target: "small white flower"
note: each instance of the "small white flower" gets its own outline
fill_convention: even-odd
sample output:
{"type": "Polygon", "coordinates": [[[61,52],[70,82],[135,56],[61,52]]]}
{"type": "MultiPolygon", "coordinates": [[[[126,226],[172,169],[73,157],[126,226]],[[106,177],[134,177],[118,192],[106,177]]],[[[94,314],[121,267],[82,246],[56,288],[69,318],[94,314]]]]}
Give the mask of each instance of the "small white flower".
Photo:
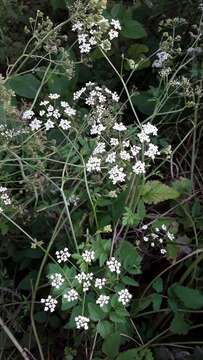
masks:
{"type": "Polygon", "coordinates": [[[148,225],[146,224],[142,226],[143,231],[144,230],[147,230],[148,229],[148,225]]]}
{"type": "Polygon", "coordinates": [[[112,94],[112,100],[116,102],[120,101],[119,100],[119,97],[117,93],[115,92],[113,93],[112,94]]]}
{"type": "Polygon", "coordinates": [[[89,251],[90,250],[85,250],[82,254],[82,258],[83,258],[85,262],[90,264],[95,258],[95,252],[91,250],[89,251]]]}
{"type": "Polygon", "coordinates": [[[51,281],[51,285],[57,289],[59,289],[62,285],[64,283],[64,279],[60,273],[55,273],[50,276],[51,281]]]}
{"type": "Polygon", "coordinates": [[[121,29],[120,21],[115,19],[112,19],[111,21],[111,25],[115,28],[114,29],[118,30],[122,30],[121,29]]]}
{"type": "Polygon", "coordinates": [[[108,262],[106,263],[111,273],[112,272],[116,272],[118,274],[122,273],[121,272],[120,267],[121,269],[121,263],[114,258],[116,257],[111,257],[110,260],[106,261],[108,262]]]}
{"type": "Polygon", "coordinates": [[[123,141],[122,142],[123,148],[128,148],[130,145],[130,141],[129,140],[125,140],[123,141]]]}
{"type": "Polygon", "coordinates": [[[81,46],[79,46],[81,54],[85,53],[89,53],[91,50],[91,45],[88,43],[83,42],[83,43],[79,45],[81,46]]]}
{"type": "Polygon", "coordinates": [[[76,317],[75,318],[76,328],[79,329],[89,330],[88,329],[89,326],[88,325],[90,321],[90,319],[84,316],[80,315],[76,317]]]}
{"type": "Polygon", "coordinates": [[[109,153],[106,158],[105,162],[112,164],[113,163],[116,161],[116,152],[111,152],[113,153],[109,153]]]}
{"type": "Polygon", "coordinates": [[[71,126],[71,122],[65,119],[61,119],[60,124],[59,122],[59,127],[60,127],[64,130],[68,130],[71,126]]]}
{"type": "Polygon", "coordinates": [[[78,292],[76,290],[72,289],[70,289],[67,293],[62,296],[68,301],[66,302],[70,302],[78,300],[79,296],[78,292]]]}
{"type": "Polygon", "coordinates": [[[60,98],[60,95],[56,93],[52,94],[54,93],[50,93],[48,97],[52,100],[54,100],[60,98]]]}
{"type": "Polygon", "coordinates": [[[113,129],[119,131],[119,132],[124,131],[127,129],[125,125],[121,122],[120,123],[116,122],[115,123],[113,127],[113,129]]]}
{"type": "Polygon", "coordinates": [[[149,241],[149,238],[146,236],[144,236],[143,239],[146,243],[147,242],[149,241]]]}
{"type": "Polygon", "coordinates": [[[133,145],[130,150],[131,150],[132,155],[135,157],[138,155],[141,149],[141,147],[139,146],[133,145]]]}
{"type": "Polygon", "coordinates": [[[93,152],[93,155],[100,154],[104,153],[106,151],[105,147],[105,143],[103,142],[99,142],[93,152]]]}
{"type": "Polygon", "coordinates": [[[158,146],[154,145],[155,144],[150,143],[148,148],[147,151],[145,151],[144,155],[147,156],[153,160],[155,159],[155,156],[160,154],[159,149],[158,151],[158,146]]]}
{"type": "Polygon", "coordinates": [[[110,145],[115,146],[117,146],[119,144],[119,140],[116,138],[111,138],[110,141],[110,145]]]}
{"type": "Polygon", "coordinates": [[[72,31],[76,31],[77,30],[81,31],[82,29],[82,23],[78,21],[74,24],[73,23],[72,30],[72,31]]]}
{"type": "Polygon", "coordinates": [[[96,299],[96,304],[98,304],[101,308],[106,305],[108,305],[110,298],[109,296],[101,294],[97,300],[96,299]]]}
{"type": "Polygon", "coordinates": [[[93,273],[87,273],[81,272],[81,273],[75,276],[75,278],[79,283],[80,284],[83,286],[83,291],[86,292],[88,291],[91,285],[91,281],[93,280],[93,273]]]}
{"type": "Polygon", "coordinates": [[[166,234],[169,240],[172,241],[176,238],[175,237],[171,232],[170,234],[169,230],[166,234]]]}
{"type": "Polygon", "coordinates": [[[86,167],[88,172],[94,172],[92,171],[100,172],[101,170],[101,159],[100,159],[95,156],[91,156],[88,161],[86,165],[86,167]]]}
{"type": "Polygon", "coordinates": [[[110,181],[111,180],[114,185],[118,183],[119,182],[124,182],[125,180],[126,175],[123,170],[123,167],[118,168],[118,165],[116,165],[109,171],[108,172],[110,181]]]}
{"type": "Polygon", "coordinates": [[[49,104],[49,101],[47,100],[43,100],[45,101],[40,102],[40,106],[45,106],[49,104]]]}
{"type": "Polygon", "coordinates": [[[142,131],[136,135],[138,136],[138,137],[141,143],[148,142],[150,142],[150,138],[148,134],[147,134],[143,131],[142,131]]]}
{"type": "Polygon", "coordinates": [[[138,175],[141,174],[145,174],[145,163],[140,161],[137,161],[133,167],[132,168],[134,173],[138,175]]]}
{"type": "Polygon", "coordinates": [[[132,298],[132,293],[131,295],[127,289],[124,289],[118,292],[119,297],[118,298],[118,302],[122,303],[124,306],[128,305],[130,301],[132,298]]]}
{"type": "Polygon", "coordinates": [[[158,130],[156,126],[152,125],[149,121],[148,123],[143,125],[142,127],[144,132],[145,132],[145,134],[149,135],[153,134],[151,135],[157,136],[157,134],[158,130]]]}
{"type": "Polygon", "coordinates": [[[163,231],[167,231],[167,228],[165,224],[164,223],[161,227],[163,231]]]}
{"type": "Polygon", "coordinates": [[[28,110],[26,110],[23,114],[22,118],[26,120],[29,119],[29,120],[34,116],[34,112],[30,109],[28,110]]]}
{"type": "Polygon", "coordinates": [[[106,279],[105,278],[101,278],[100,280],[100,278],[96,278],[95,281],[95,287],[100,289],[100,290],[104,287],[106,283],[106,279]]]}
{"type": "Polygon", "coordinates": [[[42,121],[37,119],[36,117],[33,121],[32,119],[32,121],[29,125],[32,131],[39,130],[41,128],[42,122],[42,121]]]}
{"type": "Polygon", "coordinates": [[[94,123],[91,128],[90,130],[90,134],[93,135],[101,135],[102,131],[103,131],[107,128],[102,125],[104,124],[98,123],[94,123]]]}
{"type": "Polygon", "coordinates": [[[45,115],[45,110],[41,110],[40,109],[39,114],[41,117],[45,115]]]}
{"type": "Polygon", "coordinates": [[[160,251],[161,254],[164,255],[167,253],[166,249],[163,249],[163,247],[160,251]]]}
{"type": "Polygon", "coordinates": [[[120,156],[122,160],[130,161],[129,160],[131,159],[131,155],[125,150],[123,150],[120,152],[120,156]]]}
{"type": "Polygon", "coordinates": [[[46,120],[48,121],[44,124],[45,126],[45,130],[47,131],[51,129],[52,128],[54,128],[54,122],[50,120],[46,120]]]}
{"type": "Polygon", "coordinates": [[[47,311],[54,312],[56,306],[58,302],[58,301],[51,296],[50,294],[46,299],[42,298],[41,301],[42,304],[44,304],[44,311],[47,311]]]}
{"type": "Polygon", "coordinates": [[[66,262],[71,255],[68,250],[68,248],[65,248],[62,250],[55,251],[57,252],[55,253],[57,258],[58,263],[66,262]]]}
{"type": "Polygon", "coordinates": [[[76,110],[69,106],[65,107],[64,110],[65,114],[71,117],[71,116],[75,116],[76,114],[76,110]]]}
{"type": "Polygon", "coordinates": [[[110,40],[114,40],[113,39],[118,37],[119,33],[118,35],[118,31],[111,29],[109,32],[109,36],[110,40]]]}

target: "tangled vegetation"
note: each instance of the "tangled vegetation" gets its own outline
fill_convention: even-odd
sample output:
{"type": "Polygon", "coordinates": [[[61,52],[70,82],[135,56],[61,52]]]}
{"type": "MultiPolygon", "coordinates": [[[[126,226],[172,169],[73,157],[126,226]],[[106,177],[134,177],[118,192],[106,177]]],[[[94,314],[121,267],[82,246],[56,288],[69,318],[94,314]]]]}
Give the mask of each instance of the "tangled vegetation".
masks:
{"type": "Polygon", "coordinates": [[[202,272],[203,253],[202,152],[203,125],[202,118],[202,96],[203,60],[202,56],[203,4],[198,1],[145,0],[129,1],[79,0],[15,1],[0,0],[0,47],[0,170],[0,359],[81,360],[194,360],[203,359],[202,314],[203,309],[202,272]]]}

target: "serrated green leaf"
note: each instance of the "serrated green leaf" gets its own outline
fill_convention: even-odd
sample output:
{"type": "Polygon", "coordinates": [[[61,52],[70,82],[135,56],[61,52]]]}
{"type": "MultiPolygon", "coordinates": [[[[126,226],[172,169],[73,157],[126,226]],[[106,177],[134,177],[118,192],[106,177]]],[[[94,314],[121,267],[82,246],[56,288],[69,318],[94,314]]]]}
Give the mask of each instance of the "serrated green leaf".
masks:
{"type": "Polygon", "coordinates": [[[108,336],[112,333],[113,333],[113,327],[112,323],[106,320],[102,320],[98,322],[97,326],[97,330],[99,334],[102,338],[106,338],[108,336]]]}
{"type": "Polygon", "coordinates": [[[188,332],[190,328],[190,325],[186,322],[184,318],[184,314],[182,313],[176,313],[171,323],[170,328],[171,332],[173,332],[175,334],[182,335],[186,335],[188,332]]]}
{"type": "Polygon", "coordinates": [[[194,289],[177,284],[173,284],[170,289],[170,293],[174,294],[185,307],[190,309],[194,309],[194,310],[203,308],[203,293],[196,289],[194,289]]]}
{"type": "Polygon", "coordinates": [[[94,321],[98,321],[103,319],[107,316],[106,315],[101,309],[99,306],[93,303],[88,303],[88,306],[89,318],[94,321]]]}
{"type": "Polygon", "coordinates": [[[114,359],[117,354],[118,354],[120,345],[121,339],[120,333],[116,332],[113,334],[112,334],[105,339],[103,343],[102,350],[108,357],[110,359],[114,359]]]}
{"type": "Polygon", "coordinates": [[[155,181],[149,181],[145,183],[146,184],[141,187],[141,193],[143,201],[148,204],[155,204],[168,200],[172,199],[176,199],[179,195],[179,194],[176,190],[169,186],[164,184],[157,180],[153,180],[155,181]]]}

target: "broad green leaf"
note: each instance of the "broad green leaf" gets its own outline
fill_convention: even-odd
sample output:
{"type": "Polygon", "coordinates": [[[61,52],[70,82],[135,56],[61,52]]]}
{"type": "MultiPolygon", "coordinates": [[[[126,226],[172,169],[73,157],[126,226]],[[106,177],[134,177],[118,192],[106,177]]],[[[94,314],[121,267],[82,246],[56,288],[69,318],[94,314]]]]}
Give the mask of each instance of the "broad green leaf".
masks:
{"type": "Polygon", "coordinates": [[[134,278],[128,276],[124,276],[122,279],[122,282],[127,285],[134,286],[139,286],[139,283],[133,279],[134,278]]]}
{"type": "Polygon", "coordinates": [[[139,255],[135,246],[129,242],[125,241],[122,241],[120,244],[118,251],[119,257],[124,268],[127,271],[131,274],[140,274],[141,272],[140,263],[141,265],[141,256],[139,255]]]}
{"type": "Polygon", "coordinates": [[[113,324],[110,322],[106,320],[102,320],[98,322],[97,326],[97,330],[100,335],[102,338],[106,338],[108,336],[112,333],[113,333],[113,324]]]}
{"type": "Polygon", "coordinates": [[[94,321],[98,321],[104,319],[106,315],[101,309],[102,308],[98,307],[100,306],[93,303],[89,303],[88,306],[89,318],[94,321]]]}
{"type": "Polygon", "coordinates": [[[182,313],[176,313],[171,323],[170,328],[171,332],[173,332],[175,334],[182,335],[186,335],[188,332],[190,328],[190,325],[186,322],[184,318],[184,314],[182,313]]]}
{"type": "Polygon", "coordinates": [[[16,95],[31,99],[35,99],[34,98],[40,86],[40,82],[34,75],[30,74],[26,74],[24,75],[16,75],[10,78],[7,84],[16,94],[16,95]]]}
{"type": "Polygon", "coordinates": [[[135,20],[127,20],[123,25],[121,32],[122,36],[126,38],[135,39],[139,39],[147,36],[147,34],[142,24],[139,22],[135,20]]]}
{"type": "Polygon", "coordinates": [[[108,359],[114,359],[118,353],[119,351],[120,344],[121,338],[120,333],[116,332],[106,338],[103,343],[102,350],[108,357],[108,359]]]}
{"type": "Polygon", "coordinates": [[[193,309],[199,309],[203,308],[203,293],[196,289],[194,289],[177,284],[174,284],[171,288],[172,293],[177,297],[186,308],[193,309]]]}
{"type": "Polygon", "coordinates": [[[164,184],[157,180],[153,180],[155,181],[149,181],[144,184],[141,188],[141,193],[143,201],[148,204],[155,204],[171,199],[176,199],[179,195],[179,194],[176,190],[169,186],[164,184]]]}
{"type": "Polygon", "coordinates": [[[64,9],[66,8],[66,4],[65,0],[50,0],[51,4],[51,7],[52,5],[54,11],[58,9],[64,9]]]}

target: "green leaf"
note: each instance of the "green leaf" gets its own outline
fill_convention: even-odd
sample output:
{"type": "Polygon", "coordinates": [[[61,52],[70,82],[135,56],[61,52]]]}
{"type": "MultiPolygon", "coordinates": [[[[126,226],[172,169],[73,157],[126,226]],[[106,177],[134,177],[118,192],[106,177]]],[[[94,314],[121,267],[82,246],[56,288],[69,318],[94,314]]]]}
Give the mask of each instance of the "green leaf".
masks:
{"type": "Polygon", "coordinates": [[[169,186],[164,184],[157,180],[153,180],[155,181],[149,181],[144,184],[141,188],[141,193],[143,201],[148,204],[155,204],[171,199],[176,199],[179,195],[179,194],[176,190],[169,186]]]}
{"type": "Polygon", "coordinates": [[[141,261],[141,257],[138,253],[136,247],[129,242],[125,241],[122,241],[120,244],[118,251],[119,257],[124,268],[127,271],[131,274],[135,274],[133,275],[139,274],[141,273],[141,269],[140,267],[141,261]]]}
{"type": "Polygon", "coordinates": [[[172,292],[181,302],[185,307],[190,309],[194,309],[194,310],[203,308],[203,293],[196,289],[194,289],[177,284],[174,284],[170,289],[172,292]]]}
{"type": "Polygon", "coordinates": [[[158,277],[160,278],[158,278],[153,282],[152,286],[155,291],[156,289],[156,292],[161,293],[163,290],[163,282],[162,278],[158,277]]]}
{"type": "Polygon", "coordinates": [[[26,74],[24,75],[20,75],[22,76],[17,75],[10,78],[7,84],[8,84],[11,89],[16,93],[16,95],[31,99],[35,99],[34,98],[40,86],[40,82],[34,75],[30,74],[26,74]]]}
{"type": "Polygon", "coordinates": [[[103,343],[102,350],[108,357],[110,359],[114,359],[117,354],[118,354],[120,345],[121,339],[120,333],[116,332],[106,338],[103,343]]]}
{"type": "Polygon", "coordinates": [[[123,25],[121,32],[122,36],[126,38],[135,39],[139,39],[147,36],[147,34],[142,24],[135,20],[127,20],[123,25]]]}
{"type": "Polygon", "coordinates": [[[102,338],[106,338],[108,336],[112,333],[113,333],[113,327],[112,323],[106,320],[101,320],[103,321],[99,321],[97,325],[97,330],[100,335],[102,338]]]}
{"type": "Polygon", "coordinates": [[[89,318],[94,321],[98,321],[104,319],[106,315],[101,309],[99,306],[93,303],[88,303],[88,306],[89,318]]]}
{"type": "Polygon", "coordinates": [[[122,279],[122,282],[127,285],[134,286],[139,286],[139,283],[132,278],[128,276],[124,276],[122,279]]]}
{"type": "Polygon", "coordinates": [[[152,295],[152,301],[153,309],[154,311],[158,311],[160,309],[162,301],[162,296],[159,294],[156,293],[152,295]]]}
{"type": "Polygon", "coordinates": [[[190,328],[190,325],[186,322],[184,318],[184,314],[182,313],[176,313],[171,323],[170,328],[171,332],[173,332],[175,334],[182,335],[186,335],[188,332],[190,328]]]}
{"type": "Polygon", "coordinates": [[[125,212],[123,214],[122,224],[125,226],[134,226],[132,225],[137,226],[139,224],[140,220],[138,215],[139,214],[133,213],[131,209],[127,207],[125,207],[125,212]]]}
{"type": "Polygon", "coordinates": [[[125,320],[125,316],[124,316],[118,312],[112,311],[111,313],[110,311],[109,317],[112,322],[117,323],[123,323],[125,320]]]}
{"type": "Polygon", "coordinates": [[[123,352],[115,359],[117,360],[154,360],[153,354],[152,353],[150,349],[130,349],[130,350],[123,352]]]}

